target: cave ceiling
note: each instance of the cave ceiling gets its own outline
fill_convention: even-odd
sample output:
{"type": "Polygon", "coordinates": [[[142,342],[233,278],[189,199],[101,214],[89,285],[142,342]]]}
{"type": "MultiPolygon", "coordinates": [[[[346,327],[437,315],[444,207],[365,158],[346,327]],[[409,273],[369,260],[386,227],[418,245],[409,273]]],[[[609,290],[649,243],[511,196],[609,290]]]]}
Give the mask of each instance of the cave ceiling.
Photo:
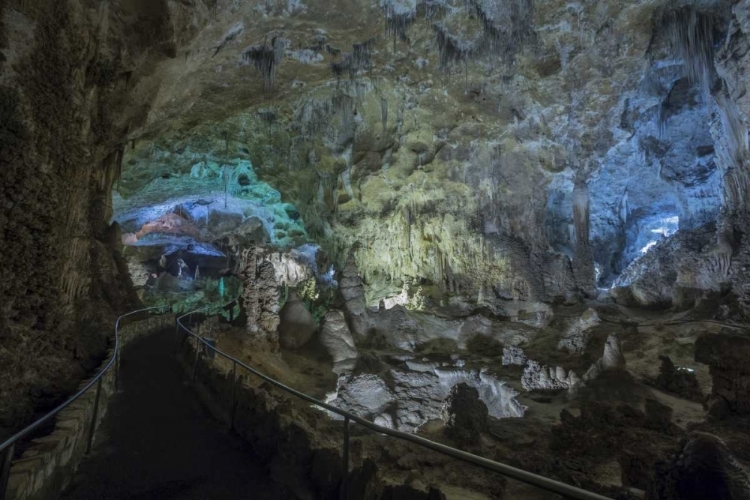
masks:
{"type": "MultiPolygon", "coordinates": [[[[712,102],[670,44],[671,18],[686,2],[577,2],[517,0],[426,1],[394,0],[339,2],[304,0],[235,2],[231,1],[168,3],[174,47],[173,55],[136,82],[132,93],[159,84],[146,119],[131,123],[124,154],[121,179],[114,195],[115,217],[129,234],[178,206],[214,205],[219,209],[261,219],[271,242],[282,248],[316,241],[340,263],[353,251],[366,281],[396,283],[425,280],[472,293],[489,286],[501,295],[542,299],[558,295],[576,278],[568,263],[575,251],[574,185],[588,185],[591,249],[601,282],[610,281],[672,224],[694,227],[714,220],[722,202],[722,177],[714,149],[717,117],[712,102]]],[[[713,2],[692,3],[690,12],[709,17],[718,44],[727,10],[713,2]]]]}

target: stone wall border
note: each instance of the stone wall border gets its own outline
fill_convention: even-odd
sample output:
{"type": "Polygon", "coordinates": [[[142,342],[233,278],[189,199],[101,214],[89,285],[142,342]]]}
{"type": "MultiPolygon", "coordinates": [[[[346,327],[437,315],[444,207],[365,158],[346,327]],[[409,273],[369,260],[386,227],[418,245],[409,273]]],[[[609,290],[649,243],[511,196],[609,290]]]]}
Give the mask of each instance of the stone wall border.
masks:
{"type": "MultiPolygon", "coordinates": [[[[96,395],[96,384],[83,395],[57,415],[52,432],[45,436],[33,439],[20,458],[14,461],[10,470],[6,496],[6,500],[39,500],[56,499],[70,482],[86,452],[89,433],[89,425],[93,414],[96,395]]],[[[175,314],[166,314],[131,323],[120,328],[119,335],[121,350],[135,339],[174,326],[175,322],[175,314]]],[[[115,392],[115,371],[115,367],[107,372],[102,378],[100,400],[95,425],[97,430],[107,414],[108,404],[115,392]]],[[[114,353],[111,347],[96,373],[103,369],[114,353]]],[[[82,389],[91,379],[87,379],[80,384],[77,390],[82,389]]],[[[94,440],[98,437],[95,431],[94,440]]]]}

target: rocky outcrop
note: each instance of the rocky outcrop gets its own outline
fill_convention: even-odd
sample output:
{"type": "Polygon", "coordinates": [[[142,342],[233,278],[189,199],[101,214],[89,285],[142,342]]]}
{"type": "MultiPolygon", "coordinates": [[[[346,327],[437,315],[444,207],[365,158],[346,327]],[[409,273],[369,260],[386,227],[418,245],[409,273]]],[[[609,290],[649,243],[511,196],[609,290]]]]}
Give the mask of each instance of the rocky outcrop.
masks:
{"type": "Polygon", "coordinates": [[[333,369],[335,373],[340,374],[353,369],[358,355],[358,351],[351,333],[345,320],[344,314],[340,311],[336,310],[332,310],[327,313],[325,317],[319,339],[331,357],[334,364],[333,369]]]}
{"type": "Polygon", "coordinates": [[[716,418],[722,418],[733,414],[745,416],[750,415],[750,337],[730,332],[724,332],[717,334],[704,334],[696,341],[695,350],[695,360],[700,363],[708,365],[712,379],[712,390],[709,403],[709,414],[716,418]]]}
{"type": "Polygon", "coordinates": [[[626,366],[626,362],[620,344],[619,337],[615,334],[610,334],[606,340],[602,357],[587,370],[583,377],[583,382],[588,382],[596,379],[603,371],[618,370],[624,370],[626,366]]]}
{"type": "Polygon", "coordinates": [[[708,498],[719,500],[750,500],[750,474],[735,458],[721,439],[709,433],[694,431],[690,435],[680,454],[670,462],[659,466],[655,479],[647,492],[648,500],[696,500],[708,498]]]}
{"type": "Polygon", "coordinates": [[[676,394],[685,399],[702,402],[705,398],[702,392],[694,371],[686,369],[678,369],[668,356],[659,356],[661,363],[660,371],[654,383],[660,389],[676,394]]]}
{"type": "Polygon", "coordinates": [[[621,470],[621,479],[624,486],[645,490],[653,482],[655,466],[664,457],[679,450],[680,434],[674,425],[664,420],[668,415],[663,406],[655,402],[653,406],[647,405],[648,414],[627,405],[610,404],[591,400],[583,400],[581,406],[580,417],[575,417],[565,409],[560,414],[561,424],[553,427],[549,447],[570,470],[594,470],[605,463],[616,461],[621,470]]]}
{"type": "Polygon", "coordinates": [[[537,361],[529,360],[525,366],[523,375],[521,381],[523,388],[528,391],[535,390],[551,390],[574,389],[581,380],[572,370],[568,371],[561,367],[549,367],[540,365],[537,361]]]}
{"type": "Polygon", "coordinates": [[[316,332],[318,328],[313,316],[308,310],[305,305],[293,291],[287,301],[281,309],[279,315],[280,319],[279,328],[279,342],[281,346],[287,349],[297,349],[308,343],[316,332]]]}
{"type": "Polygon", "coordinates": [[[513,346],[509,347],[503,347],[502,364],[505,366],[523,366],[528,362],[528,357],[524,353],[524,351],[520,347],[513,346]]]}
{"type": "Polygon", "coordinates": [[[570,353],[582,353],[587,346],[590,334],[588,330],[599,324],[600,320],[595,310],[589,308],[568,328],[558,345],[559,349],[567,351],[570,353]]]}
{"type": "Polygon", "coordinates": [[[479,441],[482,433],[487,431],[489,423],[489,416],[487,406],[480,400],[478,390],[463,383],[454,386],[443,404],[441,416],[445,423],[445,434],[463,447],[475,444],[479,441]]]}
{"type": "MultiPolygon", "coordinates": [[[[493,418],[505,418],[522,417],[527,408],[516,400],[517,391],[486,371],[468,370],[459,367],[441,366],[437,363],[419,362],[408,357],[405,361],[407,369],[384,365],[368,367],[366,373],[347,375],[339,376],[337,393],[333,394],[329,402],[334,405],[361,415],[370,417],[402,431],[413,431],[429,420],[440,419],[443,403],[455,385],[463,383],[475,388],[493,418]]],[[[360,364],[364,365],[367,360],[360,358],[360,364]]]]}

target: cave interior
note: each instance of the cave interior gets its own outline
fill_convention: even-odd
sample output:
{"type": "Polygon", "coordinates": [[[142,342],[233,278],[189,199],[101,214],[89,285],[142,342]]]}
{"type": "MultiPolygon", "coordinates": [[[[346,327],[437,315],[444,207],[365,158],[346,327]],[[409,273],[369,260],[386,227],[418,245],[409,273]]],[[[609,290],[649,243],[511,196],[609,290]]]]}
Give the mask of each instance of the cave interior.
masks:
{"type": "MultiPolygon", "coordinates": [[[[0,246],[5,278],[0,281],[0,438],[11,434],[66,398],[103,360],[117,315],[142,307],[163,306],[178,315],[202,311],[197,330],[224,351],[321,400],[387,428],[411,433],[615,498],[750,498],[750,267],[749,145],[750,0],[581,0],[108,0],[0,0],[0,246]]],[[[544,498],[528,486],[448,471],[450,463],[396,457],[386,444],[371,437],[358,458],[380,456],[376,475],[384,482],[441,494],[424,498],[544,498]]],[[[339,417],[297,403],[274,411],[334,421],[339,417]]],[[[307,441],[320,443],[325,432],[307,426],[307,441]]]]}

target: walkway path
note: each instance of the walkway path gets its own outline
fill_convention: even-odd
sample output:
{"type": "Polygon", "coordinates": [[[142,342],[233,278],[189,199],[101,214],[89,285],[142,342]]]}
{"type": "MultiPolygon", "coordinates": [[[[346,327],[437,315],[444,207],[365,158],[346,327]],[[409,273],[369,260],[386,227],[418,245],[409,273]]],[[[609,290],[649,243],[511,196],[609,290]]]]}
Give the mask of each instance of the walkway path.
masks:
{"type": "Polygon", "coordinates": [[[89,500],[204,499],[216,500],[231,499],[283,500],[289,497],[280,486],[270,481],[265,467],[257,463],[245,442],[230,433],[201,407],[191,389],[183,380],[183,372],[173,354],[174,333],[166,331],[136,340],[122,352],[122,392],[113,399],[101,429],[93,454],[81,464],[72,484],[64,494],[63,499],[89,500]]]}

